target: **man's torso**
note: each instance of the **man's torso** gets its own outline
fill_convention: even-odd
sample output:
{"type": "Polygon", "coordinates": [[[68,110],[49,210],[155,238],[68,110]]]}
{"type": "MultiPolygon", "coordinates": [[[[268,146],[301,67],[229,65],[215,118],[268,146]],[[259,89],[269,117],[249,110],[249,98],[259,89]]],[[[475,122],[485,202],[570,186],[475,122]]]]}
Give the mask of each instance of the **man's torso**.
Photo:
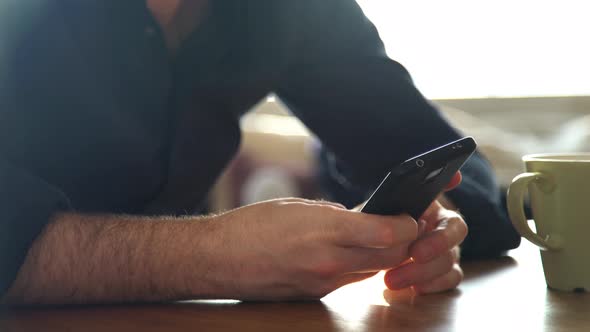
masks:
{"type": "MultiPolygon", "coordinates": [[[[14,53],[6,71],[11,83],[0,112],[0,152],[9,162],[29,170],[64,191],[76,209],[83,211],[141,213],[190,213],[206,195],[207,191],[238,148],[240,139],[239,117],[272,89],[286,60],[271,47],[265,52],[263,25],[251,24],[266,17],[263,13],[253,14],[225,1],[216,1],[207,17],[179,48],[171,62],[162,32],[144,2],[58,1],[29,9],[37,15],[34,23],[12,42],[14,53]]],[[[258,6],[249,6],[251,12],[258,6]]]]}

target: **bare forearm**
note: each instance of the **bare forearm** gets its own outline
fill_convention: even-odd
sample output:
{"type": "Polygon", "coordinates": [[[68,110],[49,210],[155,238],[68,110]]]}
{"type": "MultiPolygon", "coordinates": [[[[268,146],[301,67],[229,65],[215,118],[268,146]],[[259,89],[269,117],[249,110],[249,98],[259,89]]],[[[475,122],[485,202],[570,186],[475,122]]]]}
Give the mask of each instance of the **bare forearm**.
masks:
{"type": "Polygon", "coordinates": [[[56,216],[34,243],[14,283],[4,299],[5,304],[43,304],[104,303],[172,300],[199,297],[207,297],[216,292],[202,275],[209,269],[211,249],[207,240],[215,236],[208,234],[212,220],[205,218],[201,220],[155,219],[127,216],[63,214],[56,216]]]}
{"type": "Polygon", "coordinates": [[[146,219],[137,217],[61,215],[56,217],[34,243],[16,280],[4,300],[10,304],[43,304],[132,302],[214,298],[229,298],[249,300],[319,299],[338,287],[374,275],[374,271],[395,267],[408,259],[408,245],[417,239],[417,225],[415,220],[406,216],[380,216],[349,211],[337,204],[293,198],[286,198],[252,204],[223,214],[198,220],[146,219]]]}

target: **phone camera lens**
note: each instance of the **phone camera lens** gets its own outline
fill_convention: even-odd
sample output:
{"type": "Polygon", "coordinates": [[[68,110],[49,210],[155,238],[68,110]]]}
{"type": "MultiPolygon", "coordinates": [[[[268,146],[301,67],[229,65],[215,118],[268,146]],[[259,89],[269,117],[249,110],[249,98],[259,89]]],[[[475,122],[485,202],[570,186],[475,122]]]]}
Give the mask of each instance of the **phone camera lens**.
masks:
{"type": "Polygon", "coordinates": [[[424,162],[422,159],[417,159],[416,161],[416,165],[419,167],[423,167],[425,163],[424,162]]]}

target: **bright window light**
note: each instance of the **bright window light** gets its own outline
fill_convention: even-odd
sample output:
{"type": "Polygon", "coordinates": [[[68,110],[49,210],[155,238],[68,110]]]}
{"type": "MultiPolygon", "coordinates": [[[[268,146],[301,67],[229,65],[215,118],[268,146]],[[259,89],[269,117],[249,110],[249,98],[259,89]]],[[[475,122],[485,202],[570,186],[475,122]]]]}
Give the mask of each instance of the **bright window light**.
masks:
{"type": "Polygon", "coordinates": [[[590,2],[566,0],[555,1],[535,0],[403,0],[358,0],[366,15],[375,23],[386,45],[388,54],[408,68],[420,90],[429,98],[509,97],[522,96],[590,95],[590,45],[588,41],[590,2]]]}

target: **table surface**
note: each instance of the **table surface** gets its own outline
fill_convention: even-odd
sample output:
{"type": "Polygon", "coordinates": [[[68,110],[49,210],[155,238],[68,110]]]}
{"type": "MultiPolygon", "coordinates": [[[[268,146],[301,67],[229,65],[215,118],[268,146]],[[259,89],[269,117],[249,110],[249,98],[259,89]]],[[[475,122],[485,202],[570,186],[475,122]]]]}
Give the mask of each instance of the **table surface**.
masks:
{"type": "Polygon", "coordinates": [[[0,331],[174,331],[198,330],[203,331],[225,331],[229,330],[248,331],[401,331],[405,330],[422,331],[590,331],[590,293],[565,293],[546,289],[538,250],[524,241],[520,248],[511,252],[508,256],[492,260],[464,263],[465,279],[458,290],[439,294],[415,297],[410,291],[393,292],[385,289],[381,274],[367,280],[346,286],[326,296],[322,301],[302,303],[242,303],[235,301],[195,301],[179,303],[121,306],[96,306],[15,310],[0,312],[0,331]]]}

